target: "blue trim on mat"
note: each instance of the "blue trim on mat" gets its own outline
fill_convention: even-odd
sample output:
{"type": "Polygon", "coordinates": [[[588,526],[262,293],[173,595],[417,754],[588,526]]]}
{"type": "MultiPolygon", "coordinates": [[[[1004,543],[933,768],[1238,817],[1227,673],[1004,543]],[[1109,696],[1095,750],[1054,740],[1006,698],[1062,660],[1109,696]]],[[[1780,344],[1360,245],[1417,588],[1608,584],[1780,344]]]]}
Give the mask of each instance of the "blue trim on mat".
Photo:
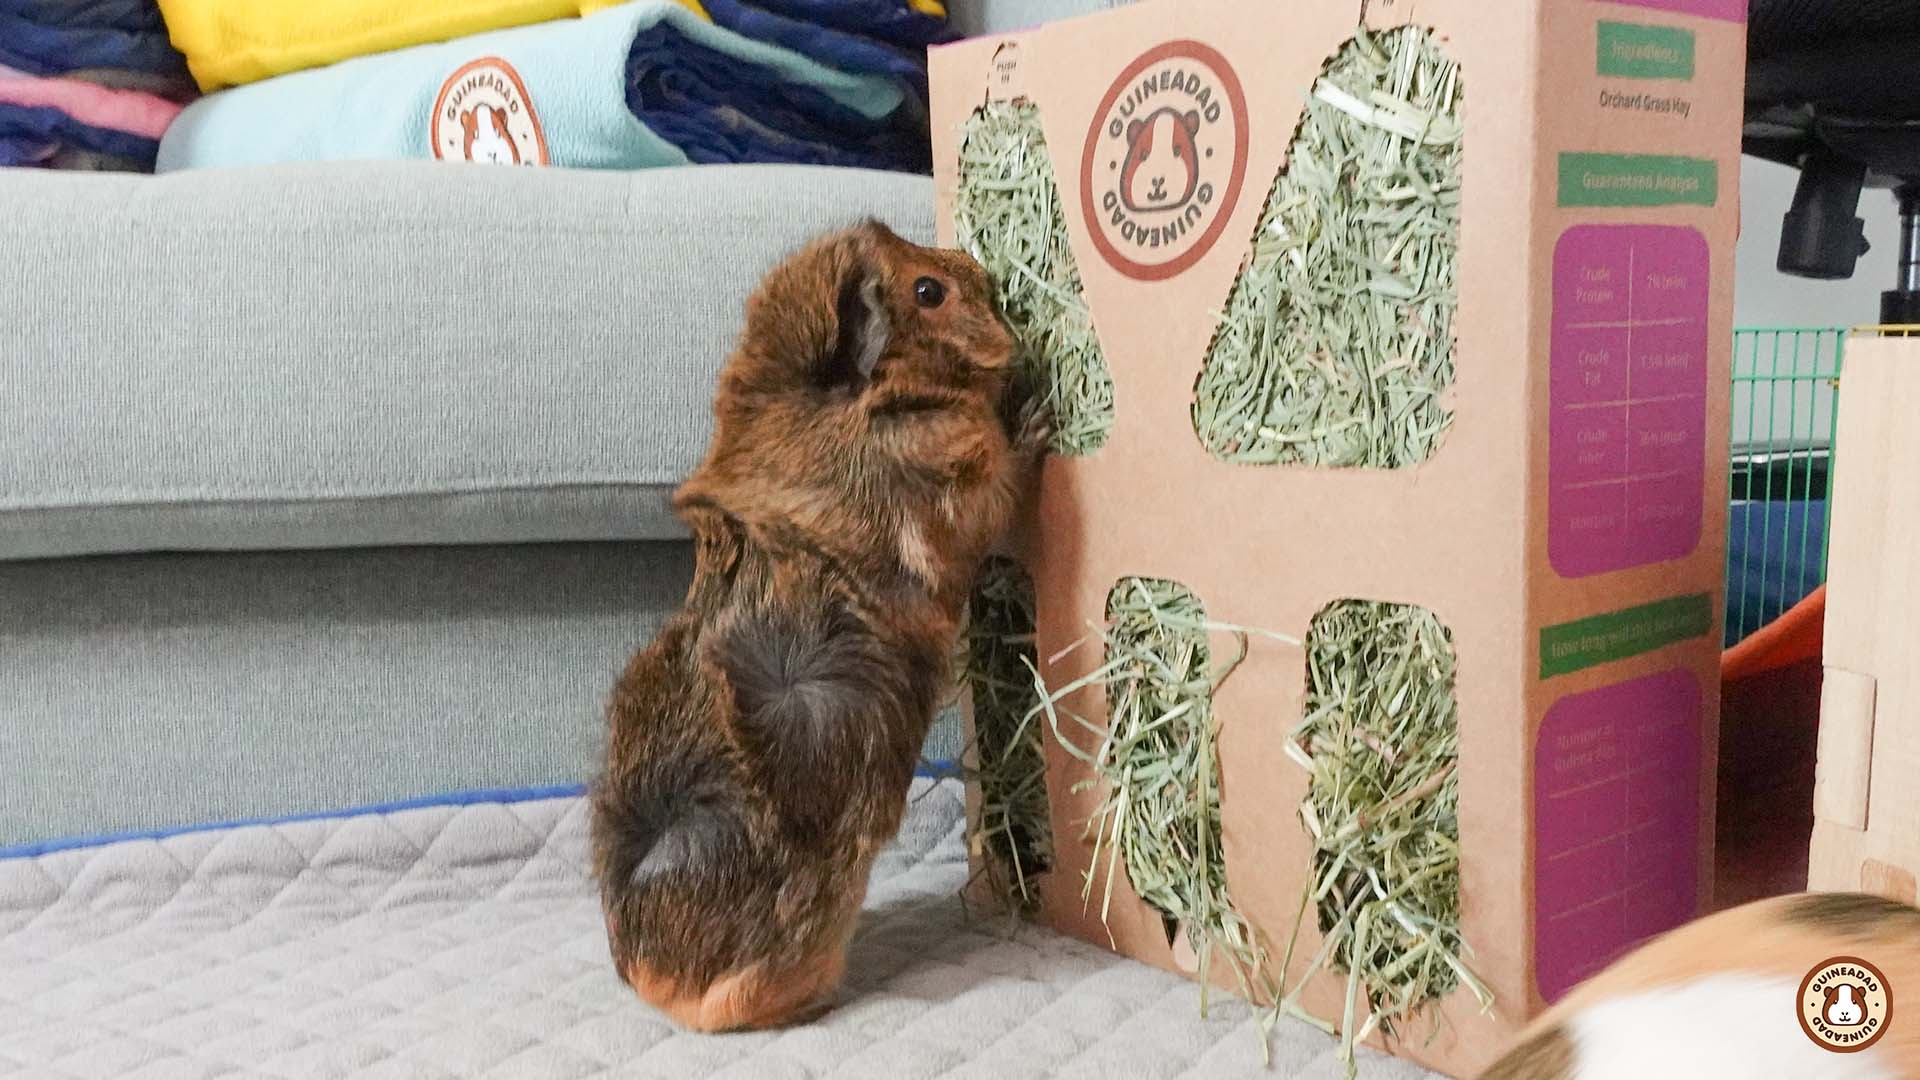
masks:
{"type": "MultiPolygon", "coordinates": [[[[586,786],[578,783],[527,787],[464,790],[344,809],[316,811],[275,817],[265,817],[146,830],[88,835],[0,847],[0,861],[36,857],[62,851],[98,847],[128,841],[164,839],[175,836],[256,826],[266,826],[355,817],[442,806],[460,806],[487,803],[511,803],[580,796],[586,792],[586,786]]],[[[921,761],[915,776],[935,779],[956,778],[961,774],[955,761],[921,761]]]]}
{"type": "Polygon", "coordinates": [[[578,783],[517,788],[479,789],[452,792],[344,809],[316,811],[276,817],[266,817],[147,830],[102,834],[33,842],[0,848],[0,861],[39,856],[67,850],[88,848],[135,840],[158,840],[180,835],[247,827],[349,818],[440,806],[459,806],[486,803],[512,803],[578,796],[584,794],[586,786],[578,783]]]}

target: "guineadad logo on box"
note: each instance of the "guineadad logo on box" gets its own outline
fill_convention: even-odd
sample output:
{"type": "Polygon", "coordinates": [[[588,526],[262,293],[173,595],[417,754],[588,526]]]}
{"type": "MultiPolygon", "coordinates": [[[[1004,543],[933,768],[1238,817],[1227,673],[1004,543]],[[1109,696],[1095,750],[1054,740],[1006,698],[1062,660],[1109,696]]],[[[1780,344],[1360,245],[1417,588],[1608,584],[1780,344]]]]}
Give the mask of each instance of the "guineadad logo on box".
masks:
{"type": "Polygon", "coordinates": [[[1854,957],[1835,957],[1812,969],[1801,983],[1799,994],[1799,1021],[1806,1035],[1825,1049],[1843,1053],[1863,1050],[1880,1039],[1891,1022],[1892,992],[1883,973],[1868,961],[1854,957]]]}
{"type": "Polygon", "coordinates": [[[1181,40],[1160,44],[1131,62],[1108,88],[1089,129],[1081,162],[1080,195],[1087,226],[1099,254],[1117,271],[1133,279],[1153,281],[1174,277],[1196,263],[1218,239],[1240,194],[1246,163],[1248,120],[1241,82],[1223,56],[1200,42],[1181,40]]]}
{"type": "Polygon", "coordinates": [[[433,153],[436,159],[512,165],[546,165],[550,160],[537,112],[516,69],[500,57],[484,57],[463,65],[444,81],[433,108],[430,135],[433,153]]]}

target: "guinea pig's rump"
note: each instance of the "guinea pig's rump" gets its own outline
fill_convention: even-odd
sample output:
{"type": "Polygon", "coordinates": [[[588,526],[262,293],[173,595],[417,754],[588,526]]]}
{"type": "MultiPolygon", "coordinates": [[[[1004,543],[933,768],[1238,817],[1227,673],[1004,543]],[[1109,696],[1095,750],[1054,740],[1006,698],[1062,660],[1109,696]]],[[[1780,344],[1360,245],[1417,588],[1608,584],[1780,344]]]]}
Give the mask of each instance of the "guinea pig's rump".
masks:
{"type": "Polygon", "coordinates": [[[764,961],[726,975],[704,987],[688,988],[674,979],[658,975],[643,961],[631,961],[622,971],[623,977],[640,997],[687,1028],[705,1033],[778,1027],[811,1018],[826,1008],[828,997],[844,975],[845,951],[843,943],[835,942],[818,949],[800,963],[778,968],[764,961]]]}

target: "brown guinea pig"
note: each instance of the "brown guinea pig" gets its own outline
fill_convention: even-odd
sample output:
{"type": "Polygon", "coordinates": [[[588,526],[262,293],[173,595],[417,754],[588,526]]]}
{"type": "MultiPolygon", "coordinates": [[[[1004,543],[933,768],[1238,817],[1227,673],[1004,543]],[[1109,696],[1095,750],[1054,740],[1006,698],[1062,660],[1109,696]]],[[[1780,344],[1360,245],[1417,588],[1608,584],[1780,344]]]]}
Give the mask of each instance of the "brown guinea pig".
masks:
{"type": "Polygon", "coordinates": [[[744,334],[721,374],[709,453],[673,499],[696,541],[696,572],[684,606],[630,663],[611,694],[606,765],[591,794],[594,859],[615,967],[640,996],[688,1027],[705,1031],[778,1026],[821,1008],[838,983],[874,856],[898,831],[921,746],[950,681],[949,661],[971,583],[988,549],[1008,525],[1018,493],[1048,436],[1043,419],[1011,389],[1012,336],[995,313],[985,272],[963,253],[917,247],[872,222],[816,241],[772,271],[748,302],[744,334]]]}
{"type": "Polygon", "coordinates": [[[1760,901],[1711,915],[1654,939],[1586,982],[1535,1022],[1480,1080],[1790,1080],[1889,1080],[1920,1076],[1920,1013],[1903,1014],[1920,1006],[1920,909],[1867,895],[1806,893],[1760,901]]]}

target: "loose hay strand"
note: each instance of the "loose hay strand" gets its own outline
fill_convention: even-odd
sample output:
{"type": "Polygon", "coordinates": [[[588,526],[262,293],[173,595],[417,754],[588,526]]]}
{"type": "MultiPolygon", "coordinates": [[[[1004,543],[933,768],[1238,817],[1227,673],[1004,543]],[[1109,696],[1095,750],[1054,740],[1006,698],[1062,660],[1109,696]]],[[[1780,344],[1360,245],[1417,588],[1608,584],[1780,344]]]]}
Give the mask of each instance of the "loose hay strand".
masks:
{"type": "Polygon", "coordinates": [[[1055,428],[1051,449],[1066,455],[1090,454],[1105,444],[1114,420],[1114,383],[1097,339],[1066,229],[1065,217],[1036,108],[1025,101],[989,103],[972,115],[963,128],[958,184],[952,211],[959,245],[981,262],[995,286],[996,300],[1017,340],[1016,369],[1050,407],[1055,428]]]}
{"type": "Polygon", "coordinates": [[[1425,28],[1405,27],[1377,34],[1362,29],[1329,61],[1305,105],[1286,170],[1275,184],[1259,222],[1248,263],[1231,291],[1196,386],[1192,412],[1196,435],[1214,456],[1243,463],[1398,468],[1430,458],[1452,421],[1447,395],[1454,381],[1453,319],[1455,310],[1462,135],[1460,70],[1425,28]]]}
{"type": "Polygon", "coordinates": [[[1353,1046],[1378,1027],[1389,1035],[1424,1004],[1465,985],[1485,1008],[1492,996],[1466,964],[1459,909],[1458,730],[1454,654],[1449,633],[1431,611],[1411,606],[1343,599],[1315,616],[1307,640],[1308,683],[1302,720],[1292,733],[1289,756],[1309,772],[1309,789],[1299,815],[1314,844],[1313,871],[1302,901],[1313,906],[1325,940],[1285,1004],[1315,972],[1327,967],[1347,974],[1344,1052],[1351,1065],[1353,1046]],[[1362,1000],[1370,1015],[1357,1030],[1353,1019],[1362,1000]]]}
{"type": "Polygon", "coordinates": [[[979,816],[970,840],[992,892],[1012,912],[1030,911],[1039,904],[1038,877],[1052,867],[1052,831],[1038,695],[1031,673],[1035,651],[1035,602],[1032,581],[1016,561],[997,556],[983,566],[970,602],[958,668],[970,694],[973,723],[971,780],[977,785],[980,799],[979,816]]]}

